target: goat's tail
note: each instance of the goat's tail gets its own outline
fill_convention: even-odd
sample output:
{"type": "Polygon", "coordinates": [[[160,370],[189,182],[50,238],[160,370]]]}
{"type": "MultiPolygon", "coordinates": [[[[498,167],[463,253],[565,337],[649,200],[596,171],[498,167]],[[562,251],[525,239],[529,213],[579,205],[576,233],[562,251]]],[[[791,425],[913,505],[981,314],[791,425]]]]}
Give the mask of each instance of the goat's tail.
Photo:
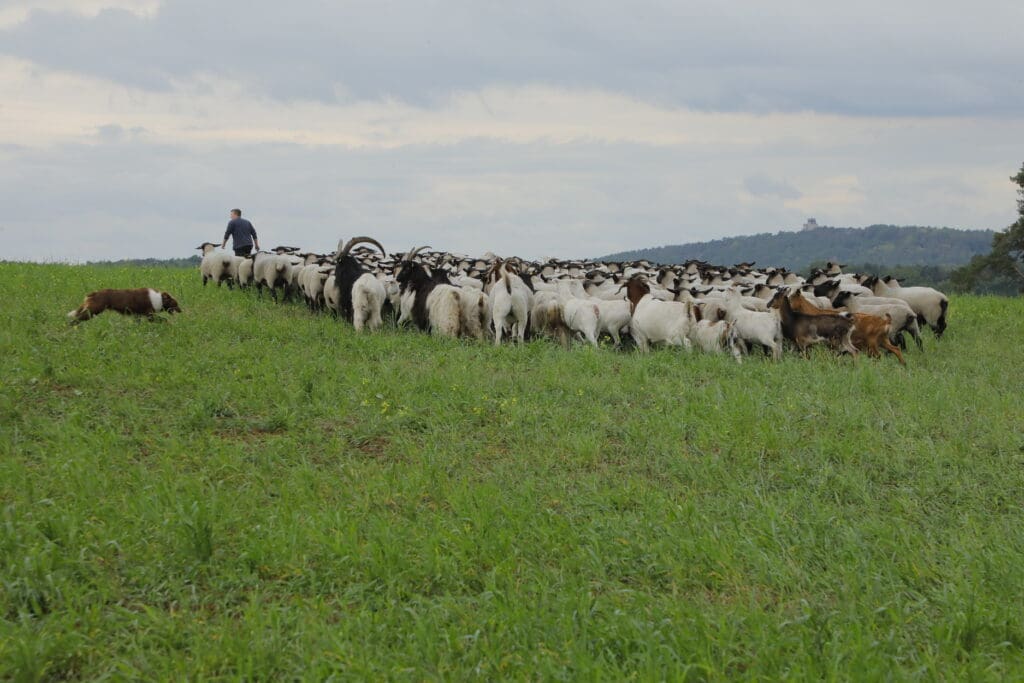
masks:
{"type": "Polygon", "coordinates": [[[505,285],[507,293],[511,295],[512,291],[510,278],[509,278],[507,270],[502,266],[501,272],[501,276],[505,285]]]}

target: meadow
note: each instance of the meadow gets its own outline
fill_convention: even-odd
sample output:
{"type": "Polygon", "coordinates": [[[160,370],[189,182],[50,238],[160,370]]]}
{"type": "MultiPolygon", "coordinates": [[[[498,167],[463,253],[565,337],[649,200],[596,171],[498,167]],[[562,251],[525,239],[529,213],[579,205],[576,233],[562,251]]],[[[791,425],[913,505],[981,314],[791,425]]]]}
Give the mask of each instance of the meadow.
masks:
{"type": "Polygon", "coordinates": [[[539,341],[501,348],[393,330],[359,336],[331,317],[202,284],[196,270],[0,264],[0,679],[542,679],[547,680],[1024,679],[1024,300],[954,296],[946,338],[907,352],[907,361],[787,356],[779,363],[663,351],[646,355],[539,341]],[[174,292],[185,312],[151,324],[108,313],[74,328],[64,318],[88,290],[146,285],[174,292]]]}

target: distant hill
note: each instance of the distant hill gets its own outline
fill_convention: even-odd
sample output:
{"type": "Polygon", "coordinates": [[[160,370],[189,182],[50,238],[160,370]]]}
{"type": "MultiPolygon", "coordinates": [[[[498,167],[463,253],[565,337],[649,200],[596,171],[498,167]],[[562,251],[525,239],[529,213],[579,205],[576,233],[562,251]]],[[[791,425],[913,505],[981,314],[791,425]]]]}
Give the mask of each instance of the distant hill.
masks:
{"type": "Polygon", "coordinates": [[[692,259],[701,260],[718,265],[730,265],[746,261],[754,261],[761,265],[786,267],[792,270],[804,271],[809,264],[835,260],[848,264],[867,263],[889,266],[904,265],[955,266],[967,263],[974,255],[989,253],[994,232],[989,230],[971,230],[910,226],[873,225],[865,228],[849,228],[821,227],[810,231],[766,233],[701,242],[648,248],[608,255],[604,259],[625,261],[645,259],[656,263],[679,263],[692,259]]]}

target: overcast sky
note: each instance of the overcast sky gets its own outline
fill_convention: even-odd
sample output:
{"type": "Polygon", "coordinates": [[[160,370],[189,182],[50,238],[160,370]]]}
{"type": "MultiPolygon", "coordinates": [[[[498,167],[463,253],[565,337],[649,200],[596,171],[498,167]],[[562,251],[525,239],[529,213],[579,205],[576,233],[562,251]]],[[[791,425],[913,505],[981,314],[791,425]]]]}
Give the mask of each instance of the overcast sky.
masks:
{"type": "Polygon", "coordinates": [[[474,254],[590,256],[632,248],[796,228],[809,216],[838,227],[882,223],[1001,229],[1015,220],[1016,196],[1009,178],[1024,162],[1024,2],[866,1],[855,3],[673,1],[575,2],[230,0],[0,0],[0,236],[6,238],[3,258],[76,261],[146,256],[187,257],[202,240],[220,241],[229,209],[238,206],[254,222],[265,248],[280,243],[330,251],[341,237],[372,234],[394,252],[419,244],[474,254]]]}

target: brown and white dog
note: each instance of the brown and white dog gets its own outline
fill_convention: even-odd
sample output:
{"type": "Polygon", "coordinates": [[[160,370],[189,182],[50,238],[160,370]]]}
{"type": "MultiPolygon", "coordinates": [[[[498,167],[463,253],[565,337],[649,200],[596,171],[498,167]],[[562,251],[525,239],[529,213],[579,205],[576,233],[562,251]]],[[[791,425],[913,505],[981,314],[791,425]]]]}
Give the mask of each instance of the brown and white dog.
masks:
{"type": "Polygon", "coordinates": [[[86,320],[107,310],[113,310],[122,314],[145,315],[151,319],[160,311],[172,313],[181,311],[179,304],[170,294],[149,288],[139,288],[135,289],[106,289],[88,293],[81,306],[67,314],[73,324],[86,320]]]}

